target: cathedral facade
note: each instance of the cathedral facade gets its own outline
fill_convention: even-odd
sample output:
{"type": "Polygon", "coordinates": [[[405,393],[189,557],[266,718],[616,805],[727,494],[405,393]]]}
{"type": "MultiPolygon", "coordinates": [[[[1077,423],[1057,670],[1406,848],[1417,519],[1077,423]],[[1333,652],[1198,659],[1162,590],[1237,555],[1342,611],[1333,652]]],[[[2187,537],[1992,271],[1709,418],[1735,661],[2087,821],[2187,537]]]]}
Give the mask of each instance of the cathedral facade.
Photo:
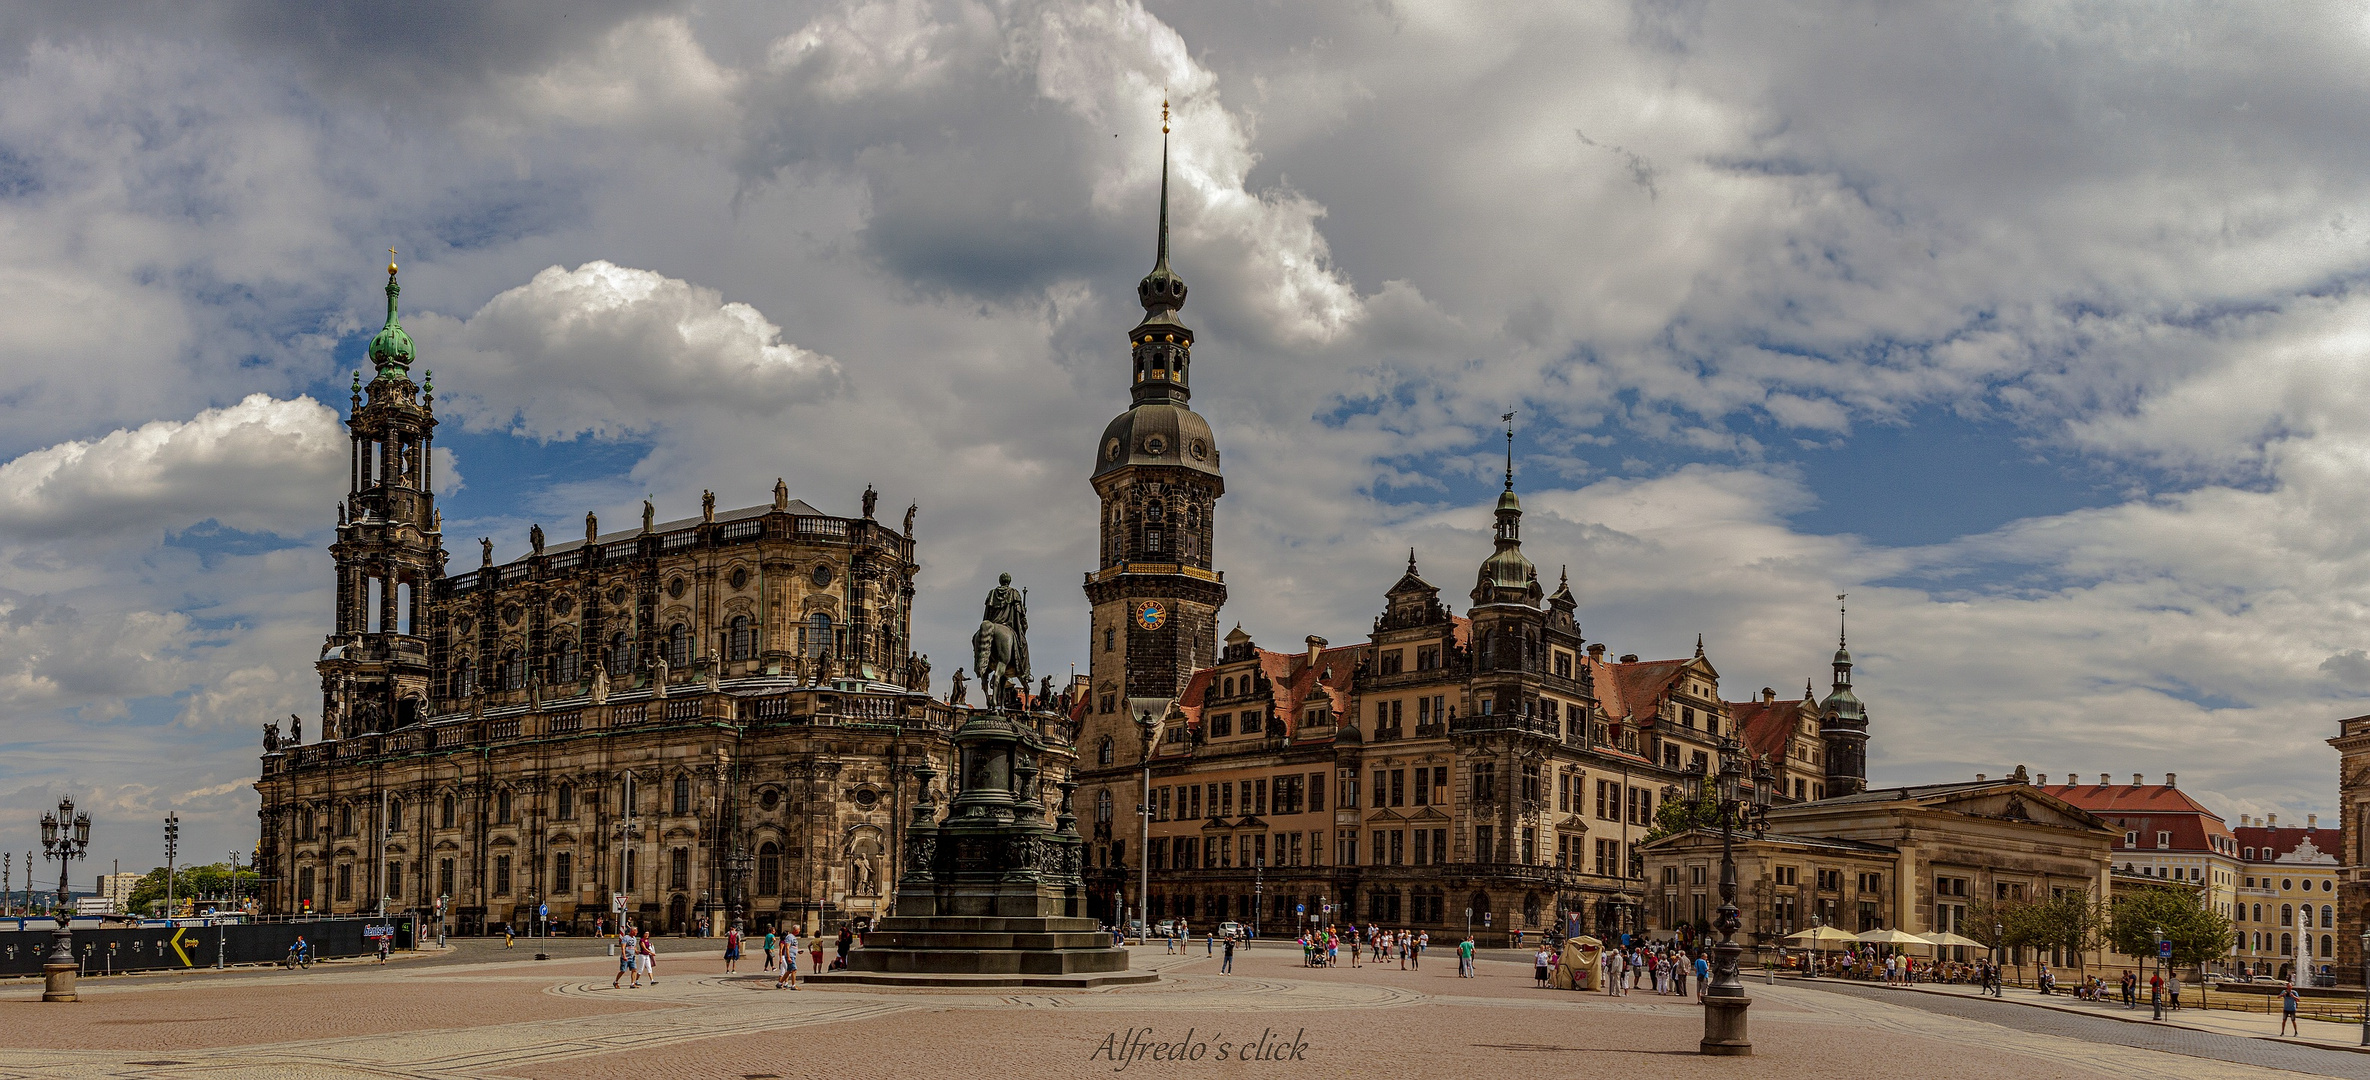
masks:
{"type": "Polygon", "coordinates": [[[901,829],[925,762],[943,777],[956,709],[928,695],[929,664],[908,648],[916,558],[911,507],[899,529],[877,521],[870,489],[857,516],[826,515],[776,485],[771,503],[720,512],[706,493],[699,518],[660,522],[646,502],[638,526],[606,533],[588,513],[581,539],[552,544],[534,526],[526,555],[498,565],[486,540],[476,569],[449,574],[429,467],[435,426],[433,383],[409,380],[415,347],[397,322],[395,267],[389,266],[387,326],[370,342],[371,381],[354,383],[350,488],[333,545],[337,607],[317,665],[323,690],[317,742],[303,742],[303,719],[268,730],[259,783],[264,906],[273,913],[415,911],[466,932],[537,921],[588,931],[599,918],[677,931],[731,915],[816,929],[884,912],[900,861],[901,829]]]}

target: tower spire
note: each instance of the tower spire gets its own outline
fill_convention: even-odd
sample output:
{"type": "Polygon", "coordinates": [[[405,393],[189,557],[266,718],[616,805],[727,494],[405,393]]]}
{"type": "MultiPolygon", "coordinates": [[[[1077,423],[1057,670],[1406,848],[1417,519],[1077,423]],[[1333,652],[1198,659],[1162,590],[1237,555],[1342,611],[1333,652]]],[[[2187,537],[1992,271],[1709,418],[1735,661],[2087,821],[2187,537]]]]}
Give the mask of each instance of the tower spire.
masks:
{"type": "Polygon", "coordinates": [[[1837,594],[1836,598],[1839,603],[1839,649],[1847,643],[1847,611],[1845,603],[1848,594],[1837,594]]]}
{"type": "Polygon", "coordinates": [[[1511,492],[1513,487],[1513,474],[1512,451],[1514,435],[1513,421],[1515,414],[1512,410],[1500,417],[1506,424],[1506,445],[1505,490],[1511,492]]]}
{"type": "Polygon", "coordinates": [[[1164,98],[1162,106],[1163,148],[1156,263],[1156,270],[1166,268],[1168,263],[1169,220],[1168,215],[1168,194],[1170,111],[1168,101],[1164,98]]]}
{"type": "Polygon", "coordinates": [[[397,277],[398,267],[394,261],[395,249],[389,248],[390,261],[387,267],[388,279],[385,289],[387,300],[387,317],[384,326],[369,342],[368,354],[378,379],[405,379],[415,356],[415,345],[398,323],[398,302],[400,287],[397,277]]]}

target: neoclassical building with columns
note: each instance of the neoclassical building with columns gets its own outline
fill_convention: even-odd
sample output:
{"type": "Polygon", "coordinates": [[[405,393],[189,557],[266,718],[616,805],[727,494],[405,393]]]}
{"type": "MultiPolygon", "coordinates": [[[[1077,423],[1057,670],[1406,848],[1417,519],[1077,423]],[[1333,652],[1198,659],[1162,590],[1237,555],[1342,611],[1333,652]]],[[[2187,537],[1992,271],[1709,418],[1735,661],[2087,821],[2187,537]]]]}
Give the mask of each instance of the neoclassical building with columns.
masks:
{"type": "Polygon", "coordinates": [[[724,512],[704,493],[699,517],[659,522],[648,503],[635,527],[606,533],[588,513],[581,539],[549,544],[536,525],[524,555],[498,565],[486,540],[476,569],[449,574],[429,468],[435,426],[433,378],[410,380],[415,346],[396,320],[397,279],[389,266],[387,324],[368,345],[373,377],[354,379],[350,487],[333,544],[337,605],[317,663],[323,698],[314,741],[304,741],[304,719],[267,729],[259,782],[264,906],[274,912],[418,911],[466,933],[537,918],[582,931],[615,910],[659,930],[685,930],[728,911],[813,929],[871,917],[893,893],[904,821],[924,762],[944,777],[957,708],[929,697],[929,663],[908,648],[916,558],[911,507],[898,528],[876,520],[869,489],[856,516],[827,515],[775,486],[771,502],[724,512]]]}

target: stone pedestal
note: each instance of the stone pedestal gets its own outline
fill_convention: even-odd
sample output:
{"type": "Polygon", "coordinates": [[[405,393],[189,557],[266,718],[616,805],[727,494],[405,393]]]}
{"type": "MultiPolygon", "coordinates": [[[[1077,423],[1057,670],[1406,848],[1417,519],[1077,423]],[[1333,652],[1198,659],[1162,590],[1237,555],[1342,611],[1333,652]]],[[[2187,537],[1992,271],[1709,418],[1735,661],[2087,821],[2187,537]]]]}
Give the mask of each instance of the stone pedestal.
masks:
{"type": "Polygon", "coordinates": [[[79,1000],[76,988],[76,979],[79,965],[74,957],[70,931],[61,915],[58,927],[52,934],[50,952],[45,956],[43,968],[45,983],[42,1001],[74,1002],[79,1000]]]}
{"type": "Polygon", "coordinates": [[[1043,758],[1067,752],[1045,741],[1029,717],[986,711],[971,718],[954,735],[961,785],[944,822],[933,822],[937,810],[927,794],[931,771],[918,770],[925,792],[906,831],[905,864],[891,911],[850,955],[848,970],[811,975],[807,982],[937,986],[998,986],[1081,987],[1156,980],[1156,974],[1129,972],[1127,951],[1114,946],[1092,918],[1082,917],[1081,846],[1069,802],[1074,783],[1062,783],[1058,819],[1046,823],[1038,780],[1043,758]]]}
{"type": "Polygon", "coordinates": [[[1747,1011],[1751,1003],[1749,997],[1706,997],[1705,1002],[1705,1034],[1699,1046],[1699,1053],[1711,1056],[1748,1056],[1752,1053],[1747,1024],[1747,1011]]]}

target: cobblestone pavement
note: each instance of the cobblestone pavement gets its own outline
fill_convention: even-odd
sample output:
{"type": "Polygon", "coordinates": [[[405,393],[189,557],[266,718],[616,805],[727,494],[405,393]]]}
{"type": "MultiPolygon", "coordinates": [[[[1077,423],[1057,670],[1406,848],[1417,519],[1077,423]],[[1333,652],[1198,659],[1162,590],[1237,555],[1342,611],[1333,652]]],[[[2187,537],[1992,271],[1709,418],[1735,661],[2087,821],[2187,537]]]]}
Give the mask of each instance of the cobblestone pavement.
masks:
{"type": "Polygon", "coordinates": [[[2132,1021],[2022,1003],[1990,1000],[1966,994],[1908,992],[1879,986],[1823,980],[1796,984],[1826,992],[1990,1023],[2019,1030],[2234,1063],[2309,1074],[2370,1079],[2370,1055],[2317,1048],[2268,1039],[2205,1031],[2186,1026],[2132,1021]]]}
{"type": "Polygon", "coordinates": [[[658,985],[637,990],[610,989],[613,965],[591,941],[548,947],[551,961],[472,942],[447,953],[392,963],[88,981],[80,1005],[40,1004],[35,981],[0,982],[0,1078],[432,1077],[436,1078],[717,1077],[726,1080],[892,1076],[905,1080],[1008,1070],[1038,1077],[1228,1074],[1244,1069],[1306,1077],[1407,1078],[1616,1069],[1626,1077],[1886,1077],[1927,1074],[2211,1080],[2293,1076],[2293,1070],[2370,1076],[2370,1059],[2189,1032],[2195,1041],[2134,1046],[2130,1026],[2037,1010],[1942,998],[1751,984],[1754,1058],[1708,1060],[1693,1053],[1702,1018],[1694,1001],[1642,993],[1621,997],[1534,989],[1528,964],[1483,960],[1479,979],[1459,979],[1444,949],[1418,971],[1392,965],[1305,969],[1291,946],[1248,949],[1229,976],[1199,950],[1135,949],[1134,965],[1163,972],[1160,983],[1085,991],[935,991],[852,987],[777,992],[752,959],[738,976],[723,976],[708,941],[662,946],[658,985]],[[1186,1060],[1168,1060],[1167,1046],[1185,1047],[1186,1060]]]}

